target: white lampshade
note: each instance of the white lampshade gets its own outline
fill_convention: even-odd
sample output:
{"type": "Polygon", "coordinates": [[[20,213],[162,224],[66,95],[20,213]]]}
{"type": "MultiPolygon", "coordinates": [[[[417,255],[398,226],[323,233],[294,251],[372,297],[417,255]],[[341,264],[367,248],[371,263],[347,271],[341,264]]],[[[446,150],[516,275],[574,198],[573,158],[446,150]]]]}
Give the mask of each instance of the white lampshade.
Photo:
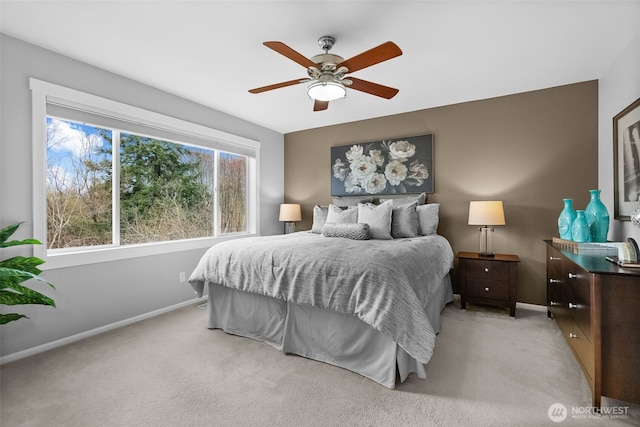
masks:
{"type": "Polygon", "coordinates": [[[479,234],[479,256],[491,257],[494,256],[493,248],[494,230],[493,225],[506,225],[502,201],[470,201],[468,223],[470,225],[480,225],[479,234]]]}
{"type": "Polygon", "coordinates": [[[468,223],[468,225],[475,225],[492,226],[497,225],[505,225],[505,219],[503,205],[503,201],[470,201],[468,223]]]}
{"type": "Polygon", "coordinates": [[[344,85],[338,82],[328,81],[316,81],[318,82],[311,83],[308,88],[308,95],[311,99],[321,101],[331,101],[346,97],[346,89],[344,85]]]}
{"type": "Polygon", "coordinates": [[[292,222],[301,221],[301,208],[299,204],[281,204],[279,214],[279,221],[292,222]]]}

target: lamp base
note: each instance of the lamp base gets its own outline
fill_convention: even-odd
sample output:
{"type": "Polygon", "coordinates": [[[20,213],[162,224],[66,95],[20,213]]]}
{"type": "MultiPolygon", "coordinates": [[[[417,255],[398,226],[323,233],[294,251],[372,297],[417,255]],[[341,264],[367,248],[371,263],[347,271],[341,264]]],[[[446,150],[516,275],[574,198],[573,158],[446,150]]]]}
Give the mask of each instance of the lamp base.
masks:
{"type": "Polygon", "coordinates": [[[481,257],[486,257],[490,258],[495,257],[495,254],[493,253],[478,253],[478,256],[481,257]]]}
{"type": "Polygon", "coordinates": [[[494,228],[490,226],[484,226],[479,228],[479,256],[486,257],[493,257],[494,255],[493,248],[494,228]]]}
{"type": "Polygon", "coordinates": [[[284,233],[287,234],[294,233],[295,231],[295,222],[285,222],[284,227],[284,233]]]}

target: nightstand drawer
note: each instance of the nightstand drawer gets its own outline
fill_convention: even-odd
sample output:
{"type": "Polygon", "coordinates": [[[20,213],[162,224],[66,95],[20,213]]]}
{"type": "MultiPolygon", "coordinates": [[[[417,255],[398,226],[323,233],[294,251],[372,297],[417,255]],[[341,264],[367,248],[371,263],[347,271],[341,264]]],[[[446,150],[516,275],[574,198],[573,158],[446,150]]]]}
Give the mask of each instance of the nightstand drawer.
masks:
{"type": "Polygon", "coordinates": [[[486,279],[469,279],[467,282],[467,294],[472,297],[486,298],[488,299],[508,301],[510,296],[509,291],[509,282],[505,281],[486,279]]]}
{"type": "Polygon", "coordinates": [[[508,281],[510,272],[510,262],[478,260],[471,259],[466,261],[466,271],[467,277],[474,277],[508,281]]]}

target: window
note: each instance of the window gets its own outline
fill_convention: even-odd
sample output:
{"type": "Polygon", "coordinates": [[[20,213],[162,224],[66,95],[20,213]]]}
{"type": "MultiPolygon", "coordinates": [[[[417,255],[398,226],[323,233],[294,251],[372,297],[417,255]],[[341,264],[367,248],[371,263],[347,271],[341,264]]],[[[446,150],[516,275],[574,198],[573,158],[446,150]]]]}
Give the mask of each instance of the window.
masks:
{"type": "Polygon", "coordinates": [[[34,233],[43,243],[39,255],[46,260],[49,268],[90,263],[209,246],[217,239],[257,233],[257,165],[259,143],[187,122],[37,80],[30,79],[33,97],[34,145],[34,233]]]}

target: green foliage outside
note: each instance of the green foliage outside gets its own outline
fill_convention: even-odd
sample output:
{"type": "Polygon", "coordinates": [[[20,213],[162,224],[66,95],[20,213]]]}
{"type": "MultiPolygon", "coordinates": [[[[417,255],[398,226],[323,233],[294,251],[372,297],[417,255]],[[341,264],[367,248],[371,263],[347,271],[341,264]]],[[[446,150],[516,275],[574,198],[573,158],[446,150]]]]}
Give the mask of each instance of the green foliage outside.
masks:
{"type": "MultiPolygon", "coordinates": [[[[122,132],[120,136],[120,177],[120,244],[129,244],[164,241],[212,236],[214,232],[214,188],[217,174],[218,186],[220,190],[218,202],[221,234],[247,231],[246,202],[246,157],[221,154],[217,169],[213,151],[189,147],[184,145],[122,132]]],[[[49,185],[47,193],[48,225],[48,247],[57,248],[112,244],[112,194],[113,164],[111,159],[112,139],[110,131],[99,129],[100,134],[106,143],[103,147],[89,149],[77,164],[75,176],[90,177],[59,188],[49,185]]]]}
{"type": "MultiPolygon", "coordinates": [[[[33,257],[16,256],[11,258],[5,259],[0,261],[0,304],[10,306],[16,305],[33,304],[49,305],[55,307],[55,302],[50,298],[34,290],[20,284],[28,279],[35,279],[43,282],[55,289],[54,285],[48,282],[39,276],[41,270],[37,267],[45,262],[39,258],[33,257]]],[[[12,236],[19,227],[20,223],[3,228],[0,232],[0,248],[5,248],[14,246],[40,244],[40,241],[34,239],[16,240],[7,241],[8,238],[12,236]]],[[[5,324],[23,318],[28,318],[25,315],[16,313],[2,313],[0,316],[0,324],[5,324]]]]}

